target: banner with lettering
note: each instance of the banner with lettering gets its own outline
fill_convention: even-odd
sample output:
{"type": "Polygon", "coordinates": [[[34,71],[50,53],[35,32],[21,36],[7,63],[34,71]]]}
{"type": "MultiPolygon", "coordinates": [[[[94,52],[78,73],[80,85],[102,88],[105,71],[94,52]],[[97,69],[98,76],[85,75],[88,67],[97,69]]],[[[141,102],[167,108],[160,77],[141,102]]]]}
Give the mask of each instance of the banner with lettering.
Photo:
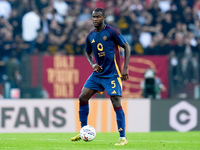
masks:
{"type": "Polygon", "coordinates": [[[91,67],[88,63],[86,57],[82,56],[78,56],[74,57],[75,56],[53,56],[55,57],[49,56],[44,56],[43,59],[43,87],[48,93],[50,98],[76,98],[78,97],[85,82],[89,76],[92,72],[92,68],[91,67]]]}
{"type": "MultiPolygon", "coordinates": [[[[92,72],[92,69],[87,60],[85,56],[43,56],[43,87],[48,93],[50,98],[78,98],[78,97],[85,82],[92,72]]],[[[144,73],[147,68],[154,68],[156,71],[158,76],[166,87],[168,89],[168,56],[131,56],[129,66],[129,80],[124,82],[123,83],[123,98],[142,98],[142,92],[140,88],[140,83],[144,78],[144,73]]],[[[162,93],[162,98],[168,98],[168,92],[164,92],[166,93],[162,93]]]]}

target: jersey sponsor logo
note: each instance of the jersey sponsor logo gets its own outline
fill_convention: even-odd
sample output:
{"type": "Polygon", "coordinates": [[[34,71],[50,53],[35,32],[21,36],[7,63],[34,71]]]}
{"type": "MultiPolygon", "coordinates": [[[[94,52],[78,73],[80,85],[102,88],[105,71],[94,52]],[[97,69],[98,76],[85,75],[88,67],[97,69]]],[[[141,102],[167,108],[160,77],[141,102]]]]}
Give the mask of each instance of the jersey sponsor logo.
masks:
{"type": "Polygon", "coordinates": [[[102,52],[98,53],[98,56],[101,57],[105,56],[105,52],[102,52]]]}
{"type": "Polygon", "coordinates": [[[116,94],[116,91],[114,89],[111,94],[116,94]]]}
{"type": "Polygon", "coordinates": [[[103,39],[105,42],[107,40],[107,36],[104,36],[103,39]]]}
{"type": "Polygon", "coordinates": [[[94,38],[91,43],[94,43],[95,42],[94,38]]]}
{"type": "Polygon", "coordinates": [[[103,45],[100,43],[98,43],[97,48],[99,51],[103,51],[103,45]]]}

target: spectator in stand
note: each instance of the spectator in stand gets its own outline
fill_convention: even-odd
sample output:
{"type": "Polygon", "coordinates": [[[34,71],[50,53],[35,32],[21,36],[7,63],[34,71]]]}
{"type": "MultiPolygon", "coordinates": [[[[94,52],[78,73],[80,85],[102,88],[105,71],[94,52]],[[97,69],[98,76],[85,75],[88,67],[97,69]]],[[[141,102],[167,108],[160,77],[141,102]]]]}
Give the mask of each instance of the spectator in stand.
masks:
{"type": "Polygon", "coordinates": [[[200,20],[200,0],[196,0],[193,7],[193,12],[194,18],[198,20],[199,18],[200,20]]]}
{"type": "Polygon", "coordinates": [[[4,83],[4,81],[6,80],[5,76],[6,78],[6,73],[5,62],[1,60],[1,54],[0,57],[0,84],[4,83]]]}
{"type": "Polygon", "coordinates": [[[129,10],[135,13],[137,15],[135,16],[140,16],[142,11],[143,11],[144,6],[143,6],[141,1],[139,0],[130,0],[132,1],[128,1],[130,2],[129,6],[129,10]]]}
{"type": "Polygon", "coordinates": [[[137,17],[137,23],[141,25],[141,26],[146,25],[151,25],[153,16],[148,12],[148,11],[145,10],[141,11],[140,15],[137,17]]]}
{"type": "Polygon", "coordinates": [[[8,61],[2,61],[0,58],[0,82],[6,82],[7,90],[8,91],[6,95],[5,93],[5,98],[10,98],[10,90],[13,88],[18,88],[19,83],[21,79],[21,76],[19,72],[19,63],[17,59],[16,58],[16,52],[11,52],[11,55],[8,61]]]}
{"type": "MultiPolygon", "coordinates": [[[[64,31],[66,35],[70,35],[71,36],[67,36],[65,41],[64,44],[64,49],[67,55],[73,55],[75,54],[75,50],[76,40],[77,36],[74,33],[74,29],[73,31],[75,24],[76,26],[76,18],[71,16],[70,16],[66,18],[65,21],[65,31],[64,31]]],[[[69,13],[71,13],[70,10],[69,13]]]]}
{"type": "Polygon", "coordinates": [[[76,21],[77,25],[77,26],[82,27],[80,26],[85,26],[86,23],[92,18],[91,14],[90,9],[86,8],[84,10],[83,8],[83,13],[79,14],[77,17],[77,23],[76,21]]]}
{"type": "Polygon", "coordinates": [[[41,24],[40,20],[41,22],[38,10],[37,10],[34,6],[33,11],[31,11],[25,14],[22,19],[22,36],[24,41],[28,46],[28,48],[23,50],[27,53],[33,53],[34,51],[35,45],[35,41],[38,35],[38,32],[41,27],[40,22],[41,24]]]}
{"type": "Polygon", "coordinates": [[[11,4],[6,0],[0,0],[0,16],[2,16],[6,19],[9,19],[12,9],[11,4]]]}
{"type": "Polygon", "coordinates": [[[54,0],[53,2],[53,6],[54,7],[50,6],[51,10],[50,8],[51,11],[50,14],[49,14],[51,18],[50,20],[55,19],[59,24],[63,24],[66,16],[68,15],[68,4],[63,0],[54,0]]]}
{"type": "Polygon", "coordinates": [[[82,30],[84,31],[79,32],[77,39],[77,43],[76,54],[79,55],[77,54],[82,55],[84,54],[85,44],[85,40],[87,37],[88,32],[86,30],[82,30]]]}
{"type": "Polygon", "coordinates": [[[4,18],[4,17],[0,17],[0,48],[1,46],[0,52],[1,58],[3,54],[3,45],[2,45],[7,38],[8,33],[12,33],[13,32],[13,28],[12,25],[8,22],[9,21],[4,18]]]}
{"type": "Polygon", "coordinates": [[[130,45],[132,45],[133,35],[131,33],[131,25],[137,20],[135,20],[136,18],[134,14],[135,13],[130,12],[127,10],[122,12],[121,12],[118,18],[117,17],[117,22],[118,28],[121,32],[121,33],[130,45]]]}
{"type": "Polygon", "coordinates": [[[48,1],[50,0],[35,0],[35,4],[38,8],[39,13],[42,14],[43,9],[47,7],[48,7],[48,3],[50,3],[48,1]]]}
{"type": "Polygon", "coordinates": [[[146,50],[146,54],[149,55],[165,55],[170,53],[170,48],[171,48],[169,44],[169,40],[165,38],[163,33],[161,32],[157,32],[153,37],[151,42],[149,46],[146,50]]]}
{"type": "Polygon", "coordinates": [[[120,12],[124,12],[122,11],[128,10],[128,9],[130,5],[130,1],[118,0],[116,2],[115,13],[117,17],[120,13],[120,12]]]}
{"type": "MultiPolygon", "coordinates": [[[[83,5],[81,0],[75,0],[73,7],[72,5],[70,16],[76,17],[76,19],[78,15],[82,13],[80,12],[82,12],[84,8],[82,7],[83,5]]],[[[90,8],[90,12],[91,10],[91,8],[89,7],[86,8],[90,8]]]]}
{"type": "Polygon", "coordinates": [[[171,2],[173,0],[159,0],[158,3],[158,7],[160,8],[161,12],[165,13],[170,10],[171,2]]]}
{"type": "Polygon", "coordinates": [[[181,32],[176,32],[175,34],[175,38],[174,39],[171,43],[172,49],[172,51],[174,51],[176,56],[178,57],[182,57],[182,56],[184,52],[184,34],[181,32]]]}
{"type": "Polygon", "coordinates": [[[48,51],[53,55],[62,50],[62,45],[63,47],[62,43],[63,44],[67,37],[66,33],[65,35],[64,32],[64,28],[63,30],[62,26],[59,25],[57,21],[53,19],[54,20],[51,20],[49,31],[48,39],[49,39],[48,51]]]}
{"type": "Polygon", "coordinates": [[[167,37],[171,39],[173,39],[174,38],[176,33],[180,32],[181,33],[185,36],[186,35],[188,35],[187,25],[179,21],[178,21],[175,26],[175,27],[170,30],[167,34],[167,37]]]}
{"type": "MultiPolygon", "coordinates": [[[[7,77],[7,81],[9,84],[9,90],[11,90],[13,88],[17,88],[19,87],[19,83],[21,79],[21,76],[19,72],[19,64],[16,58],[15,53],[12,53],[12,55],[9,60],[5,65],[6,67],[7,77]]],[[[10,93],[9,91],[9,97],[7,98],[10,98],[10,93]]]]}
{"type": "Polygon", "coordinates": [[[180,15],[180,19],[182,15],[184,10],[188,5],[186,4],[188,3],[187,0],[179,0],[177,4],[178,8],[177,6],[177,11],[180,15]]]}
{"type": "Polygon", "coordinates": [[[162,20],[163,16],[163,14],[160,9],[158,5],[158,1],[154,1],[151,3],[150,4],[148,7],[148,12],[150,12],[151,13],[153,17],[152,21],[151,26],[153,25],[153,26],[162,20]]]}
{"type": "MultiPolygon", "coordinates": [[[[154,26],[150,26],[146,25],[148,26],[143,26],[141,30],[141,32],[139,36],[139,40],[142,45],[144,49],[148,47],[150,44],[152,40],[152,36],[156,33],[161,32],[162,26],[162,25],[158,23],[159,24],[157,24],[154,26]]],[[[154,45],[153,43],[152,47],[154,45]]]]}
{"type": "Polygon", "coordinates": [[[12,32],[6,32],[4,36],[3,41],[0,47],[0,51],[2,59],[4,62],[7,62],[10,58],[13,53],[17,53],[16,52],[17,45],[14,39],[13,38],[12,32]]]}
{"type": "MultiPolygon", "coordinates": [[[[17,9],[13,9],[11,13],[10,20],[9,18],[9,23],[12,25],[13,29],[13,37],[16,38],[17,35],[18,36],[20,36],[22,31],[21,24],[21,19],[19,15],[18,17],[18,10],[17,9]]],[[[18,37],[17,38],[20,38],[18,37]]]]}
{"type": "Polygon", "coordinates": [[[184,83],[192,82],[193,83],[197,83],[198,79],[198,62],[197,58],[199,57],[197,52],[196,47],[192,46],[191,43],[191,38],[188,36],[186,36],[184,40],[184,52],[181,62],[182,63],[181,66],[184,83]]]}
{"type": "Polygon", "coordinates": [[[32,8],[32,3],[30,3],[35,1],[25,0],[15,0],[18,1],[14,3],[15,10],[16,8],[18,11],[18,17],[19,15],[22,20],[22,18],[26,13],[31,11],[32,10],[31,6],[32,8]]]}
{"type": "Polygon", "coordinates": [[[115,13],[114,10],[115,9],[108,9],[106,12],[107,16],[105,20],[106,23],[113,26],[113,27],[117,27],[116,18],[115,14],[113,13],[115,13]]]}
{"type": "Polygon", "coordinates": [[[67,55],[75,55],[76,43],[77,38],[76,33],[72,32],[70,33],[70,37],[67,38],[64,46],[65,50],[67,55]]]}
{"type": "Polygon", "coordinates": [[[178,66],[179,64],[178,59],[175,53],[175,51],[170,51],[169,58],[170,65],[169,66],[170,71],[171,69],[172,81],[172,85],[174,86],[171,86],[175,88],[173,89],[177,88],[178,84],[176,83],[179,83],[180,79],[178,73],[179,73],[178,70],[178,66]]]}
{"type": "Polygon", "coordinates": [[[184,8],[186,9],[183,10],[183,12],[181,20],[182,22],[188,25],[190,24],[194,24],[193,16],[192,12],[192,8],[188,6],[184,8]]]}
{"type": "Polygon", "coordinates": [[[64,17],[63,17],[57,13],[56,8],[55,10],[53,6],[51,5],[54,5],[50,3],[50,5],[44,9],[43,14],[43,19],[47,20],[48,24],[48,28],[51,22],[51,20],[55,19],[55,20],[61,24],[64,23],[64,17]]]}
{"type": "Polygon", "coordinates": [[[89,9],[90,7],[92,11],[93,10],[96,8],[100,8],[105,9],[106,7],[106,2],[103,0],[91,0],[93,1],[89,0],[85,0],[87,1],[86,4],[86,5],[89,9]]]}
{"type": "Polygon", "coordinates": [[[166,36],[169,31],[176,26],[175,25],[175,24],[173,20],[172,19],[172,14],[170,12],[166,12],[164,15],[164,18],[161,23],[163,27],[162,30],[163,34],[166,36]]]}
{"type": "Polygon", "coordinates": [[[4,32],[4,30],[13,31],[13,26],[9,23],[7,19],[5,19],[2,15],[0,18],[0,29],[3,31],[0,31],[0,32],[4,32]]]}
{"type": "Polygon", "coordinates": [[[59,15],[63,16],[63,17],[67,15],[68,9],[68,4],[63,0],[54,0],[54,2],[53,6],[55,10],[56,8],[56,12],[57,11],[59,15]]]}
{"type": "Polygon", "coordinates": [[[200,21],[198,20],[196,20],[194,24],[189,24],[188,27],[193,33],[195,38],[198,39],[200,38],[200,21]]]}
{"type": "Polygon", "coordinates": [[[110,25],[114,27],[117,27],[115,10],[115,6],[114,1],[110,0],[106,3],[106,9],[104,10],[106,10],[105,14],[106,12],[106,17],[105,22],[110,25]]]}
{"type": "Polygon", "coordinates": [[[38,53],[45,53],[47,50],[48,44],[45,34],[41,31],[40,33],[39,31],[38,37],[36,39],[35,51],[38,53]]]}
{"type": "Polygon", "coordinates": [[[171,45],[170,58],[170,62],[172,71],[172,75],[173,81],[174,86],[176,86],[183,83],[181,69],[181,58],[183,57],[184,49],[184,34],[181,32],[177,32],[176,34],[175,32],[175,37],[173,41],[172,39],[171,45]]]}

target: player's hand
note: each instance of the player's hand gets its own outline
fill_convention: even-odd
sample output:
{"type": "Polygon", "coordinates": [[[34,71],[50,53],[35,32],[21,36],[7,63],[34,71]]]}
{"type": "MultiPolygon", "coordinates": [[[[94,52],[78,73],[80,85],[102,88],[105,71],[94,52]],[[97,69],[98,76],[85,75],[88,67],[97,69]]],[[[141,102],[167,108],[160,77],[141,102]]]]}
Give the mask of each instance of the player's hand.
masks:
{"type": "Polygon", "coordinates": [[[128,70],[129,69],[124,69],[122,73],[122,80],[125,81],[129,79],[128,70]]]}
{"type": "Polygon", "coordinates": [[[103,69],[102,66],[98,65],[99,64],[95,64],[91,67],[93,67],[94,71],[98,72],[102,72],[103,69]]]}

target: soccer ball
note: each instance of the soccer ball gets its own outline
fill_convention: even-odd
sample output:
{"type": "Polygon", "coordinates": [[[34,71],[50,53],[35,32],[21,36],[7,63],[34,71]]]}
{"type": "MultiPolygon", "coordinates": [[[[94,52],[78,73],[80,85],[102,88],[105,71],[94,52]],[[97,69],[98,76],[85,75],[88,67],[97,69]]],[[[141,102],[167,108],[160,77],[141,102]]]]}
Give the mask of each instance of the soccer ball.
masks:
{"type": "Polygon", "coordinates": [[[90,141],[94,140],[94,139],[96,136],[96,130],[94,129],[95,128],[89,125],[85,125],[87,126],[82,127],[80,131],[80,136],[82,140],[87,142],[90,141]]]}

